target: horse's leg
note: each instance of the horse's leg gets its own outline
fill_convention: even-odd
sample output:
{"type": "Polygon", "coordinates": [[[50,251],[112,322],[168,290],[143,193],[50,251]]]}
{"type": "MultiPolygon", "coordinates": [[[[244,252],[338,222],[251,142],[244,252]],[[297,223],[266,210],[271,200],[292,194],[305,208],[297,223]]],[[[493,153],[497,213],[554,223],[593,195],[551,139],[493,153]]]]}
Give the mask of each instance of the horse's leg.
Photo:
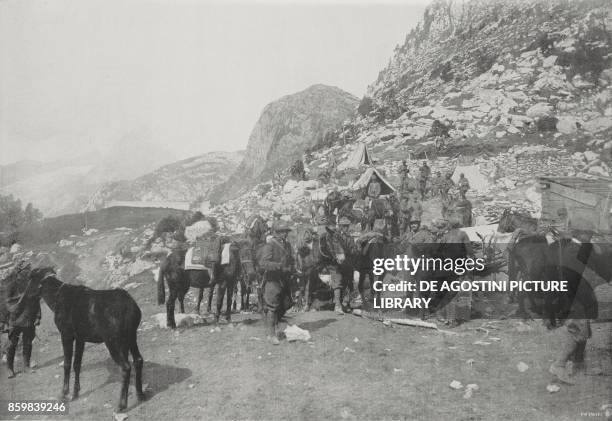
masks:
{"type": "MultiPolygon", "coordinates": [[[[227,287],[224,280],[218,284],[217,290],[216,305],[215,318],[215,322],[218,322],[220,317],[222,307],[224,298],[227,288],[227,287]]],[[[228,302],[227,305],[230,309],[231,312],[231,302],[228,302]]]]}
{"type": "Polygon", "coordinates": [[[78,399],[80,388],[80,373],[82,358],[84,350],[84,346],[85,342],[81,340],[76,340],[75,349],[74,360],[73,365],[75,378],[74,382],[73,393],[72,399],[74,400],[78,399]]]}
{"type": "Polygon", "coordinates": [[[365,270],[361,269],[360,268],[359,272],[358,291],[360,295],[362,303],[362,306],[365,306],[367,302],[366,299],[364,292],[365,292],[364,286],[364,282],[366,277],[367,272],[365,270]]]}
{"type": "Polygon", "coordinates": [[[142,389],[142,379],[143,359],[139,351],[137,343],[137,336],[136,332],[134,332],[130,345],[129,349],[131,353],[133,360],[135,368],[135,385],[137,393],[137,397],[139,401],[145,400],[145,395],[142,389]]]}
{"type": "Polygon", "coordinates": [[[226,318],[227,322],[231,322],[231,314],[232,310],[230,304],[231,300],[234,295],[235,283],[230,281],[229,283],[228,281],[227,292],[227,297],[226,314],[226,318]]]}
{"type": "Polygon", "coordinates": [[[306,312],[310,311],[310,307],[312,302],[311,297],[311,289],[312,271],[310,271],[312,270],[308,271],[305,277],[303,298],[302,298],[305,302],[304,307],[304,311],[306,312]]]}
{"type": "Polygon", "coordinates": [[[122,384],[118,406],[118,412],[125,410],[127,407],[127,402],[129,385],[131,370],[131,366],[128,359],[128,344],[124,344],[117,340],[105,342],[111,356],[117,365],[119,365],[122,371],[122,384]]]}
{"type": "Polygon", "coordinates": [[[214,284],[212,280],[211,281],[208,294],[207,305],[207,313],[211,314],[211,309],[214,291],[216,285],[214,284]]]}
{"type": "Polygon", "coordinates": [[[200,314],[200,310],[201,304],[203,297],[204,288],[200,286],[198,294],[197,305],[196,310],[197,308],[197,313],[200,314]]]}
{"type": "Polygon", "coordinates": [[[180,306],[180,311],[183,315],[185,313],[184,304],[184,299],[186,292],[178,295],[178,298],[180,306]]]}
{"type": "Polygon", "coordinates": [[[174,288],[170,288],[169,294],[169,298],[166,304],[167,306],[167,326],[172,329],[176,329],[176,325],[174,312],[175,308],[175,302],[177,297],[177,293],[174,288]]]}
{"type": "Polygon", "coordinates": [[[62,393],[62,398],[68,397],[69,392],[69,383],[73,352],[74,339],[71,336],[70,338],[62,337],[62,344],[64,356],[64,377],[62,393]]]}
{"type": "Polygon", "coordinates": [[[241,311],[248,311],[249,307],[249,299],[250,289],[249,276],[250,275],[246,274],[240,279],[241,293],[241,311]]]}

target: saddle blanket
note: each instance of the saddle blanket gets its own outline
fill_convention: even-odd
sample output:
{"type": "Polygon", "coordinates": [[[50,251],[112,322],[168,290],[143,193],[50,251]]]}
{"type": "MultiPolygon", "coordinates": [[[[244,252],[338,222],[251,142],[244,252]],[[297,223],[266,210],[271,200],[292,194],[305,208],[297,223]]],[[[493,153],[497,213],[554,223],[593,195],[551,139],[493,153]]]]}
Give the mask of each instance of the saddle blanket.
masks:
{"type": "Polygon", "coordinates": [[[223,245],[223,247],[221,255],[221,265],[229,264],[230,262],[230,249],[231,243],[227,243],[223,245]]]}
{"type": "Polygon", "coordinates": [[[192,262],[194,250],[194,247],[190,247],[187,251],[185,256],[184,269],[187,270],[207,270],[209,269],[202,264],[195,264],[192,262]]]}

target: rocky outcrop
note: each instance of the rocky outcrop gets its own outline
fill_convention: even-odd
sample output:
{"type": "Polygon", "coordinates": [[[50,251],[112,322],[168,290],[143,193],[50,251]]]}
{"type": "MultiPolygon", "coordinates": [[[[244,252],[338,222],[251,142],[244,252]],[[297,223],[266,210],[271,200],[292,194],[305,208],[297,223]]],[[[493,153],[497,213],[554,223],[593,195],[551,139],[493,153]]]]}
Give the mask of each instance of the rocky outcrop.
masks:
{"type": "Polygon", "coordinates": [[[212,198],[214,200],[235,196],[238,192],[254,185],[257,181],[270,177],[275,169],[284,169],[295,159],[300,158],[306,149],[322,142],[327,131],[335,129],[345,120],[353,115],[358,104],[358,98],[338,88],[324,85],[314,85],[300,92],[282,97],[266,106],[250,135],[244,159],[229,181],[218,188],[212,198]]]}

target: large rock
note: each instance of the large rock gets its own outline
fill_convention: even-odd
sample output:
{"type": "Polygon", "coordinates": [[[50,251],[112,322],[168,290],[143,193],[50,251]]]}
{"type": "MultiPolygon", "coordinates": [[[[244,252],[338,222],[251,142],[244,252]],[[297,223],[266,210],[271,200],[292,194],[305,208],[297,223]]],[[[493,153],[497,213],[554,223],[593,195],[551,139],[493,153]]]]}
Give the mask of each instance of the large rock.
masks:
{"type": "Polygon", "coordinates": [[[541,102],[534,105],[527,109],[526,114],[529,117],[534,119],[543,117],[552,116],[553,112],[553,108],[550,104],[541,102]]]}
{"type": "Polygon", "coordinates": [[[568,134],[575,133],[578,129],[577,123],[582,125],[582,122],[578,119],[574,117],[568,116],[557,116],[557,122],[556,127],[557,131],[564,134],[568,134]]]}
{"type": "Polygon", "coordinates": [[[584,128],[588,131],[595,133],[603,131],[612,127],[612,117],[604,116],[590,120],[584,123],[584,128]]]}

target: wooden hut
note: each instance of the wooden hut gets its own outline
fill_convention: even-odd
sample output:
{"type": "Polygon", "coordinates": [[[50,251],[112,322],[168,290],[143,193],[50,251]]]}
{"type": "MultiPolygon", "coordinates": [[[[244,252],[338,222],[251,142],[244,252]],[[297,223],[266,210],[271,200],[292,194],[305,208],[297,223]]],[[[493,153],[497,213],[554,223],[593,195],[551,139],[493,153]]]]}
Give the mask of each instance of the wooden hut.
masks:
{"type": "Polygon", "coordinates": [[[569,229],[574,230],[589,230],[604,234],[612,234],[612,179],[602,177],[591,179],[572,177],[564,177],[544,176],[539,178],[540,188],[542,195],[542,207],[541,224],[555,227],[562,230],[566,228],[566,222],[569,229]]]}

